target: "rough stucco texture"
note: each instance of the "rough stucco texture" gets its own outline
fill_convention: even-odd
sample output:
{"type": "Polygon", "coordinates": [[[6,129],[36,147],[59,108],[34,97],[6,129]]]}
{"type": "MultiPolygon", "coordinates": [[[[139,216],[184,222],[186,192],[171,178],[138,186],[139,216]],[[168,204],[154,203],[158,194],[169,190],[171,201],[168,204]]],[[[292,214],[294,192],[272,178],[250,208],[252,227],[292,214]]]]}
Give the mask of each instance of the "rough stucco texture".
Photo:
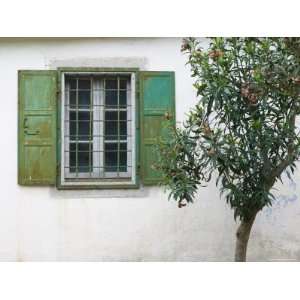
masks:
{"type": "MultiPolygon", "coordinates": [[[[135,67],[145,70],[168,70],[176,72],[176,98],[177,120],[182,121],[187,110],[196,103],[195,93],[184,56],[180,52],[181,39],[172,38],[130,39],[106,39],[0,39],[1,129],[1,170],[0,223],[0,261],[7,261],[167,261],[231,261],[233,257],[235,224],[232,213],[220,196],[214,184],[200,190],[198,200],[194,205],[179,209],[173,201],[167,202],[167,196],[161,188],[143,188],[137,191],[58,191],[54,188],[44,187],[22,187],[17,185],[17,69],[47,69],[59,66],[135,67]]],[[[277,199],[272,208],[268,208],[260,213],[254,226],[249,246],[248,260],[253,261],[284,260],[300,260],[300,216],[299,185],[286,182],[278,186],[277,199]]],[[[295,182],[299,183],[299,173],[295,178],[295,182]]]]}

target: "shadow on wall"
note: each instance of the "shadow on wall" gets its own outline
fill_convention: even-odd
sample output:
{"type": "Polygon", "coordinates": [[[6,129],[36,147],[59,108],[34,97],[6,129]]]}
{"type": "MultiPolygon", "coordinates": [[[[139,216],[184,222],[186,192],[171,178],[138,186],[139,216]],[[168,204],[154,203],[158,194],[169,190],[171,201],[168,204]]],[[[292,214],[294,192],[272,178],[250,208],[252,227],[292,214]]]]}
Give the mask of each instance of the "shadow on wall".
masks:
{"type": "Polygon", "coordinates": [[[140,186],[140,189],[106,189],[100,190],[102,189],[96,190],[59,190],[55,188],[50,188],[50,196],[56,198],[67,199],[71,199],[71,198],[75,199],[92,198],[141,198],[148,197],[150,193],[150,189],[153,189],[153,187],[146,187],[140,186]]]}

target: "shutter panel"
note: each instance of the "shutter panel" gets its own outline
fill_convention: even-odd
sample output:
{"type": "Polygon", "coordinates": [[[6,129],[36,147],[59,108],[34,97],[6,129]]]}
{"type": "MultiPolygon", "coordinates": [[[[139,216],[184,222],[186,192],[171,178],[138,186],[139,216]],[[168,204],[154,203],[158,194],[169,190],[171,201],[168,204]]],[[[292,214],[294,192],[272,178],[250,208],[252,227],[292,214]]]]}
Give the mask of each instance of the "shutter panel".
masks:
{"type": "Polygon", "coordinates": [[[19,71],[19,100],[18,104],[19,110],[18,139],[18,182],[22,185],[50,185],[55,184],[56,176],[56,93],[57,75],[56,71],[19,71]]]}
{"type": "Polygon", "coordinates": [[[140,72],[140,88],[141,110],[141,171],[142,180],[145,185],[153,185],[158,183],[161,179],[161,173],[154,169],[153,166],[157,160],[158,153],[156,151],[155,146],[157,143],[157,138],[163,135],[165,140],[167,137],[163,130],[163,126],[166,119],[166,114],[167,112],[174,122],[176,121],[175,110],[175,85],[174,72],[140,72]]]}

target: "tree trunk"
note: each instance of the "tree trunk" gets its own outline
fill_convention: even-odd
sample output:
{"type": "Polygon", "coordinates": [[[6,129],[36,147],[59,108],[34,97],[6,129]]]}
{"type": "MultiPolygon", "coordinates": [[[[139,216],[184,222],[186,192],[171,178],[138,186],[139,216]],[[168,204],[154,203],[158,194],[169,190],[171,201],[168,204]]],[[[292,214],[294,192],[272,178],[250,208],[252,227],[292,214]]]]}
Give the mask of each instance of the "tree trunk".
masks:
{"type": "Polygon", "coordinates": [[[235,261],[238,262],[242,262],[246,261],[247,246],[252,226],[254,222],[257,212],[255,212],[248,221],[241,221],[236,233],[236,242],[235,257],[235,261]]]}

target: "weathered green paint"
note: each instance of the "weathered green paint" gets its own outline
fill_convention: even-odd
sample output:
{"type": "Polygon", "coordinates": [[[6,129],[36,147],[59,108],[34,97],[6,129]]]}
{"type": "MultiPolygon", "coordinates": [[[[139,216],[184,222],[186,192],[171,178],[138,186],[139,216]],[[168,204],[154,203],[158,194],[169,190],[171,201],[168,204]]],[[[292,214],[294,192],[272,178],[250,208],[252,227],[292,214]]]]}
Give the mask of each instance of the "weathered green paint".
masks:
{"type": "Polygon", "coordinates": [[[18,182],[22,185],[51,185],[55,184],[56,172],[56,95],[57,71],[24,71],[19,71],[18,77],[19,83],[19,98],[18,103],[19,113],[18,136],[18,182]]]}
{"type": "Polygon", "coordinates": [[[57,188],[76,189],[139,188],[139,176],[142,176],[144,185],[156,184],[160,179],[160,174],[152,168],[157,156],[154,147],[158,137],[163,134],[162,124],[167,112],[175,119],[175,93],[174,72],[137,72],[137,69],[113,69],[91,68],[61,68],[57,71],[19,71],[19,184],[26,185],[48,185],[57,183],[57,188]],[[57,101],[61,96],[57,99],[57,90],[60,90],[62,72],[136,72],[136,131],[137,183],[133,185],[122,185],[66,186],[61,186],[60,174],[61,132],[60,124],[61,112],[60,105],[56,106],[57,101]],[[57,88],[57,72],[59,80],[57,88]]]}
{"type": "Polygon", "coordinates": [[[134,184],[109,184],[108,180],[106,184],[96,185],[61,185],[61,175],[62,177],[61,170],[61,134],[62,136],[61,127],[61,121],[62,115],[60,102],[61,96],[61,92],[58,93],[58,102],[59,104],[57,108],[57,174],[56,183],[57,189],[62,190],[78,190],[101,189],[138,189],[140,186],[140,173],[139,169],[140,161],[140,114],[139,106],[140,108],[139,93],[139,75],[138,68],[108,68],[86,67],[59,67],[58,70],[58,91],[61,91],[63,73],[67,72],[100,72],[115,72],[134,73],[136,78],[135,83],[135,89],[136,93],[135,97],[136,103],[136,183],[134,184]]]}
{"type": "Polygon", "coordinates": [[[161,174],[156,170],[153,167],[157,159],[157,155],[155,146],[159,137],[163,136],[166,140],[168,138],[163,126],[167,113],[175,123],[176,118],[175,113],[175,76],[174,72],[140,72],[140,95],[141,135],[141,165],[142,173],[141,171],[142,180],[145,185],[153,185],[158,183],[161,179],[161,174]]]}

